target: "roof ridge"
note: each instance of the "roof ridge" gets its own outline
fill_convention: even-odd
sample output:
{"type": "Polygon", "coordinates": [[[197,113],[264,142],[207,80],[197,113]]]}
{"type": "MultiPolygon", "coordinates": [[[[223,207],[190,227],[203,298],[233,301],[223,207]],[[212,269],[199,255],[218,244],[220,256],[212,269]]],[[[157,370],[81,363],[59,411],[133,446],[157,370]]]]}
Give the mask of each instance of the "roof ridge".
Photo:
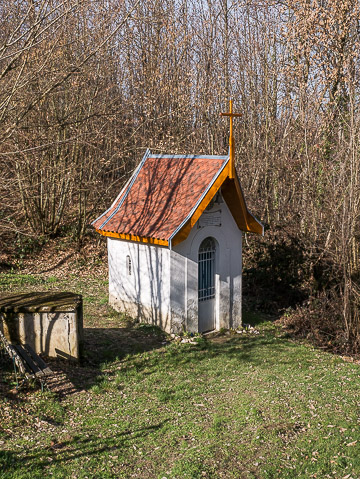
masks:
{"type": "Polygon", "coordinates": [[[159,159],[163,158],[170,159],[168,158],[175,159],[205,159],[224,160],[228,159],[229,155],[205,155],[183,154],[151,154],[150,153],[149,158],[154,158],[159,159]]]}

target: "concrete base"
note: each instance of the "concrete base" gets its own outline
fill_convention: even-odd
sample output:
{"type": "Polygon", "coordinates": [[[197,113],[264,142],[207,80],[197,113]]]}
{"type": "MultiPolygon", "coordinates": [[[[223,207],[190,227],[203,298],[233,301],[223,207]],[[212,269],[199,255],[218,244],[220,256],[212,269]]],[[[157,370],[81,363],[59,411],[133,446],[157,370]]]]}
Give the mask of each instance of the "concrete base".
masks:
{"type": "Polygon", "coordinates": [[[82,353],[83,337],[82,296],[71,293],[27,293],[6,295],[0,296],[0,329],[11,344],[21,343],[30,345],[38,354],[43,354],[50,357],[59,357],[65,359],[79,360],[82,353]]]}

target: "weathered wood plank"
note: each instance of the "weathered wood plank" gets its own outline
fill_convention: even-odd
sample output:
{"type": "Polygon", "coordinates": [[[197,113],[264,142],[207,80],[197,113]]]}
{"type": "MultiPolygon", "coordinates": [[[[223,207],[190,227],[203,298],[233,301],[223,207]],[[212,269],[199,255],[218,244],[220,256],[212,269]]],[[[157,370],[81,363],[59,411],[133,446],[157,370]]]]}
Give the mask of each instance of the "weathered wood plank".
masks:
{"type": "Polygon", "coordinates": [[[30,367],[30,372],[36,376],[40,376],[44,374],[43,373],[39,366],[33,361],[24,348],[20,345],[13,345],[14,348],[18,354],[23,360],[25,364],[29,369],[30,367]]]}
{"type": "Polygon", "coordinates": [[[23,347],[31,358],[38,366],[42,371],[45,375],[52,373],[51,369],[49,367],[45,362],[33,349],[29,344],[25,344],[23,347]]]}

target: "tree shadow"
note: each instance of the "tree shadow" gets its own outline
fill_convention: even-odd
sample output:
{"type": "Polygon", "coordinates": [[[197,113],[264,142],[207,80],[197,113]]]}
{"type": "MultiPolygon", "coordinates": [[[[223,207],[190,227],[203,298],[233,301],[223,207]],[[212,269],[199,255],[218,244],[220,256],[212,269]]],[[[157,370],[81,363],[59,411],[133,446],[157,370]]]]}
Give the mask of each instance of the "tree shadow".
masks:
{"type": "Polygon", "coordinates": [[[198,344],[185,344],[174,342],[169,342],[165,333],[157,327],[147,324],[134,324],[129,322],[123,326],[106,328],[84,328],[84,356],[81,362],[67,361],[63,359],[46,358],[47,362],[54,373],[47,382],[49,390],[57,394],[60,398],[82,391],[87,390],[100,383],[104,378],[104,370],[109,377],[114,374],[113,363],[121,362],[121,372],[126,373],[128,369],[134,369],[134,362],[125,360],[136,355],[136,371],[140,373],[146,368],[146,375],[158,371],[159,361],[166,362],[166,366],[174,369],[194,363],[194,367],[200,362],[207,361],[215,357],[233,358],[239,362],[250,363],[255,366],[263,364],[264,355],[264,348],[269,350],[267,368],[272,361],[278,362],[277,354],[294,345],[288,341],[277,341],[274,331],[267,331],[259,335],[247,333],[245,334],[219,335],[211,339],[199,339],[198,344]],[[142,353],[152,351],[156,353],[145,357],[142,353]],[[107,372],[107,365],[112,365],[107,372]]]}
{"type": "MultiPolygon", "coordinates": [[[[278,341],[272,333],[262,335],[249,334],[228,336],[215,338],[197,346],[189,346],[187,350],[183,348],[176,350],[171,350],[168,356],[169,361],[178,366],[194,362],[206,362],[213,358],[220,357],[226,359],[233,359],[239,363],[245,363],[250,364],[255,367],[270,367],[272,363],[277,364],[281,361],[282,365],[292,362],[278,357],[286,350],[291,349],[296,347],[296,345],[286,340],[278,341]],[[268,350],[269,354],[267,357],[266,365],[264,366],[264,348],[268,350]]],[[[149,367],[149,360],[144,360],[142,364],[148,369],[149,367]]],[[[138,364],[138,370],[141,369],[141,364],[138,364]]],[[[156,361],[153,366],[156,368],[156,361]]]]}
{"type": "Polygon", "coordinates": [[[50,272],[55,270],[65,263],[73,256],[74,256],[74,252],[72,252],[70,253],[59,261],[58,263],[53,266],[49,268],[38,271],[32,274],[41,274],[50,272]]]}
{"type": "MultiPolygon", "coordinates": [[[[63,464],[74,460],[95,456],[103,452],[115,452],[127,447],[132,442],[144,437],[163,428],[170,419],[166,419],[159,423],[135,429],[128,429],[117,434],[110,430],[108,435],[102,437],[91,435],[87,437],[75,435],[67,440],[59,442],[53,441],[47,449],[46,453],[52,464],[63,464]]],[[[9,472],[13,473],[17,470],[26,468],[35,472],[46,467],[48,463],[43,462],[44,453],[44,449],[31,449],[25,456],[19,457],[17,451],[6,450],[0,452],[0,472],[4,473],[9,472]]]]}
{"type": "Polygon", "coordinates": [[[54,372],[54,380],[49,383],[50,389],[58,393],[62,396],[90,388],[98,382],[99,378],[103,376],[103,369],[107,363],[123,360],[125,357],[135,355],[164,347],[166,336],[164,332],[157,327],[145,324],[140,324],[136,326],[128,326],[113,328],[84,328],[84,352],[82,360],[78,363],[59,359],[48,358],[47,361],[54,372]]]}
{"type": "Polygon", "coordinates": [[[260,327],[267,323],[276,321],[276,320],[280,319],[281,315],[279,312],[271,314],[264,314],[259,312],[248,310],[245,308],[243,308],[242,317],[242,322],[243,326],[248,325],[255,327],[260,327]]]}
{"type": "Polygon", "coordinates": [[[62,308],[61,312],[73,311],[74,307],[76,307],[81,300],[81,296],[75,293],[69,292],[44,292],[14,293],[6,293],[0,296],[0,311],[5,313],[32,312],[42,311],[45,307],[47,312],[51,312],[58,311],[58,308],[62,308]]]}
{"type": "MultiPolygon", "coordinates": [[[[147,376],[158,373],[161,368],[168,370],[176,370],[184,367],[196,370],[200,363],[206,364],[211,360],[216,358],[233,360],[238,364],[249,364],[254,367],[267,368],[280,364],[284,365],[291,364],[291,349],[296,348],[296,344],[283,338],[280,341],[272,331],[257,335],[251,333],[227,335],[220,335],[210,340],[202,339],[196,344],[185,344],[172,342],[151,355],[138,355],[135,361],[123,362],[121,366],[121,374],[143,374],[147,376]],[[284,354],[290,350],[290,354],[284,354]]],[[[109,377],[117,373],[109,371],[109,377]]]]}
{"type": "Polygon", "coordinates": [[[255,367],[264,367],[269,368],[273,364],[291,364],[290,360],[285,359],[280,355],[287,350],[295,348],[297,345],[285,340],[279,341],[273,333],[270,332],[263,335],[245,334],[240,337],[236,336],[231,338],[224,344],[213,344],[211,350],[213,356],[219,356],[223,355],[229,358],[238,360],[239,362],[248,363],[255,367]],[[264,366],[264,348],[269,353],[266,357],[266,362],[264,366]]]}

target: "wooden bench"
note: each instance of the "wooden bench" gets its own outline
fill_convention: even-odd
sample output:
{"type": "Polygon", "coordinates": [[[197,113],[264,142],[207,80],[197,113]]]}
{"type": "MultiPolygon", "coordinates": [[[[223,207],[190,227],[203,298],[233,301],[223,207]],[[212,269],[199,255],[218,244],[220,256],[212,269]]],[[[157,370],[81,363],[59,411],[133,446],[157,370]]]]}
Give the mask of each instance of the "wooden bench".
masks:
{"type": "Polygon", "coordinates": [[[41,390],[43,391],[46,384],[47,377],[52,373],[52,371],[39,355],[35,352],[29,344],[21,345],[23,344],[10,344],[0,331],[0,338],[6,351],[13,361],[14,369],[17,383],[17,387],[19,387],[17,368],[25,380],[34,379],[39,381],[41,385],[41,390]]]}

